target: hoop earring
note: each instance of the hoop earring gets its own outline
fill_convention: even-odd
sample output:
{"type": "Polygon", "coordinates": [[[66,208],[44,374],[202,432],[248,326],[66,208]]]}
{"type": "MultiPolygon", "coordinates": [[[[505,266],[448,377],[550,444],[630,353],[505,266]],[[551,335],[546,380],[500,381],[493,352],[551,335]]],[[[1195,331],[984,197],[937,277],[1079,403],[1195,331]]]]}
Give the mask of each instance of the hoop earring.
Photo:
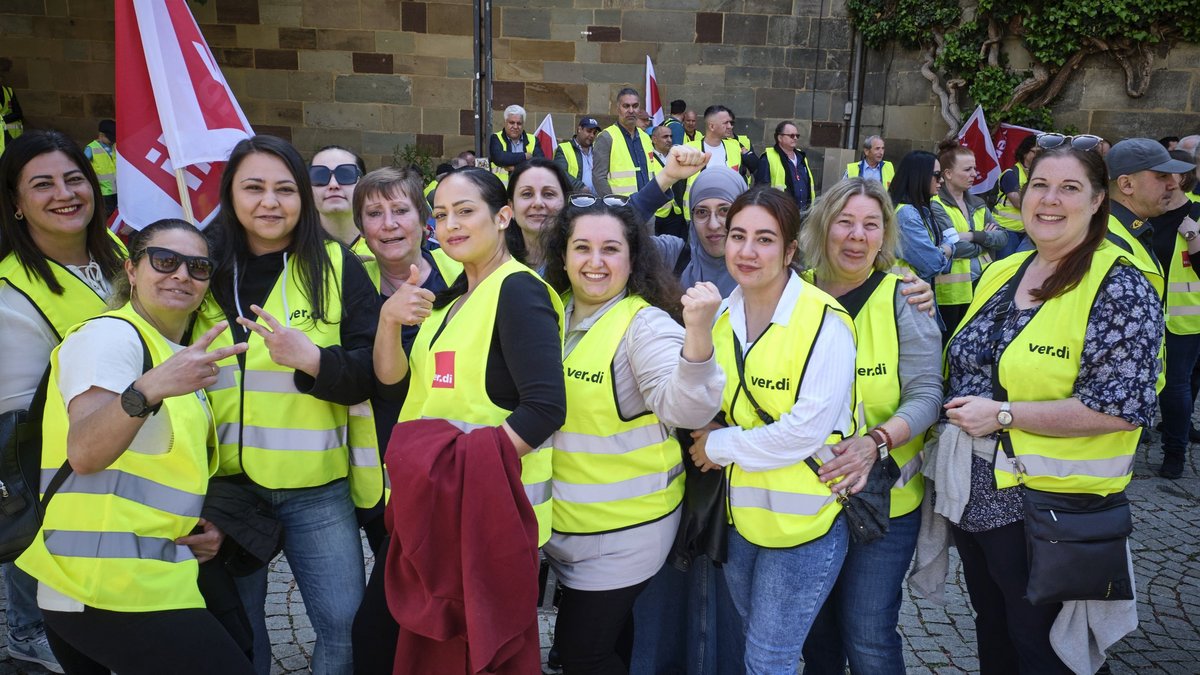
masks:
{"type": "Polygon", "coordinates": [[[20,221],[24,220],[24,216],[22,212],[18,211],[14,213],[14,218],[19,221],[20,221]]]}

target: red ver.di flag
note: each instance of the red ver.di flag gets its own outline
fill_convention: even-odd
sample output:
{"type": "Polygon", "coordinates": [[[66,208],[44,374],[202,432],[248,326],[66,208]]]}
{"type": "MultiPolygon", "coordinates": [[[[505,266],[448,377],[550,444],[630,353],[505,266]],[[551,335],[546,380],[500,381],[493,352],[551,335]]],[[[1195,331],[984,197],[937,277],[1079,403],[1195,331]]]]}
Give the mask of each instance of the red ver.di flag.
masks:
{"type": "Polygon", "coordinates": [[[653,126],[661,125],[665,119],[661,98],[653,65],[651,58],[647,55],[646,60],[645,105],[645,110],[650,117],[653,126]]]}
{"type": "Polygon", "coordinates": [[[960,144],[971,149],[975,156],[977,173],[974,186],[968,191],[973,194],[978,194],[986,192],[995,186],[1000,176],[1000,166],[992,140],[986,124],[982,107],[978,106],[967,122],[960,130],[957,137],[960,144]]]}
{"type": "Polygon", "coordinates": [[[1007,123],[1001,123],[993,139],[994,146],[1000,163],[1001,171],[1006,171],[1017,163],[1016,152],[1017,148],[1026,137],[1032,136],[1042,133],[1041,131],[1007,123]]]}
{"type": "Polygon", "coordinates": [[[117,157],[117,174],[122,197],[114,228],[124,224],[136,230],[164,217],[190,217],[202,228],[215,216],[219,205],[219,183],[225,160],[236,143],[253,133],[184,0],[117,0],[115,7],[116,54],[117,157]]]}

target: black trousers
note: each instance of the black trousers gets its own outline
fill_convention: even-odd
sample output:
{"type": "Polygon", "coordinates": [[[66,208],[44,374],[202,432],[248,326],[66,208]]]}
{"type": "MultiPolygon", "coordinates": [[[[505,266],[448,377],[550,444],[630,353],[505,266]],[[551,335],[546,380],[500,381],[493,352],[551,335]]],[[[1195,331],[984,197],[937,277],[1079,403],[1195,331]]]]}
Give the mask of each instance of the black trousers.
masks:
{"type": "Polygon", "coordinates": [[[166,672],[175,675],[255,675],[252,664],[223,626],[208,610],[202,608],[148,612],[116,612],[86,607],[83,612],[42,611],[48,639],[55,656],[68,675],[109,675],[110,671],[126,675],[159,675],[166,672]]]}
{"type": "Polygon", "coordinates": [[[647,580],[633,586],[605,591],[583,591],[563,586],[555,627],[555,642],[564,675],[625,675],[629,670],[633,645],[634,631],[633,606],[637,597],[651,581],[647,580]]]}
{"type": "Polygon", "coordinates": [[[1050,629],[1062,607],[1061,603],[1034,606],[1024,597],[1029,578],[1023,520],[1009,525],[983,532],[966,532],[957,527],[952,528],[954,539],[962,560],[967,588],[976,617],[975,621],[981,675],[1071,674],[1050,645],[1050,629]]]}
{"type": "Polygon", "coordinates": [[[352,627],[352,641],[354,672],[366,675],[386,675],[392,673],[399,632],[399,627],[387,606],[384,583],[386,558],[390,540],[389,536],[383,536],[375,553],[375,562],[352,627]]]}

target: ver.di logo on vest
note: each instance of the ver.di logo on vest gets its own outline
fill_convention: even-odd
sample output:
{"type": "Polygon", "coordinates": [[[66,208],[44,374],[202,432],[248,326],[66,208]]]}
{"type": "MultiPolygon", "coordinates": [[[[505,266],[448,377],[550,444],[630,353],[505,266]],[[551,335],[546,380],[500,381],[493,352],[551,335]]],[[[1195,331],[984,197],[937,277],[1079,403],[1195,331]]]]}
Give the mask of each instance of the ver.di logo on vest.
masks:
{"type": "Polygon", "coordinates": [[[603,383],[604,379],[604,375],[603,371],[591,372],[567,367],[567,377],[586,382],[597,383],[603,383]]]}
{"type": "Polygon", "coordinates": [[[886,365],[881,362],[874,367],[859,367],[856,372],[857,376],[861,377],[881,375],[886,375],[887,373],[886,365]]]}
{"type": "Polygon", "coordinates": [[[1065,359],[1070,359],[1070,349],[1066,346],[1056,347],[1053,345],[1037,345],[1030,343],[1028,346],[1031,353],[1043,354],[1065,359]]]}
{"type": "Polygon", "coordinates": [[[449,351],[447,352],[436,352],[434,355],[434,373],[431,388],[454,388],[455,376],[455,352],[449,351]]]}
{"type": "Polygon", "coordinates": [[[757,388],[778,391],[786,391],[791,389],[790,378],[770,379],[754,376],[750,376],[750,383],[757,388]]]}

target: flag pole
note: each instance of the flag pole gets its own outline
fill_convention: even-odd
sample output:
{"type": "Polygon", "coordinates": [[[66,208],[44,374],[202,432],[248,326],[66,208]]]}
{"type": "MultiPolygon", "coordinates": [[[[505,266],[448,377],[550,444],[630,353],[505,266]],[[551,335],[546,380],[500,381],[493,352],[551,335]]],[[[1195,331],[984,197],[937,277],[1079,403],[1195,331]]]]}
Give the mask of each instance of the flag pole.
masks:
{"type": "Polygon", "coordinates": [[[194,217],[188,189],[184,175],[184,168],[176,168],[175,173],[180,202],[185,220],[194,225],[198,226],[194,217]]]}

